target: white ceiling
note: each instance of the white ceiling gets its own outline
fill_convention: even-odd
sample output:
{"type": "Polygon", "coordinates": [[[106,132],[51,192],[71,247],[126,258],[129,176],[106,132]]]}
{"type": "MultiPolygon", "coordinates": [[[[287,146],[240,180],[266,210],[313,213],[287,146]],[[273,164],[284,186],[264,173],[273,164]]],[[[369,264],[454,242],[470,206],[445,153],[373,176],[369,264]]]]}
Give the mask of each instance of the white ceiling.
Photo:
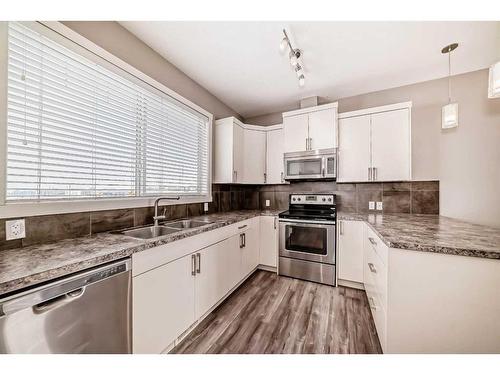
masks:
{"type": "Polygon", "coordinates": [[[459,42],[459,48],[452,54],[452,74],[458,74],[487,67],[500,57],[500,22],[256,22],[210,22],[130,21],[121,24],[172,63],[244,117],[248,117],[295,108],[301,98],[317,95],[331,100],[443,77],[448,74],[447,56],[441,54],[442,47],[453,42],[459,42]],[[288,31],[294,47],[303,50],[303,61],[306,73],[306,85],[301,89],[287,57],[279,52],[283,26],[288,31]]]}

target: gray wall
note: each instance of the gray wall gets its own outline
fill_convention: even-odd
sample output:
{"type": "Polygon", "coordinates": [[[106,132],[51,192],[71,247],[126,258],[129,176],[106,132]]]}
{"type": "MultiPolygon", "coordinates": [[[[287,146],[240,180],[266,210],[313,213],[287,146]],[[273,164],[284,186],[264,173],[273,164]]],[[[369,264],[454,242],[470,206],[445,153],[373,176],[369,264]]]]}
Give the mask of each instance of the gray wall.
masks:
{"type": "Polygon", "coordinates": [[[111,21],[62,21],[62,23],[124,61],[146,74],[213,114],[216,119],[231,116],[241,117],[238,113],[228,106],[173,65],[118,23],[111,21]]]}
{"type": "MultiPolygon", "coordinates": [[[[500,99],[487,99],[488,72],[486,69],[452,77],[452,98],[459,102],[459,128],[441,131],[441,108],[447,101],[447,79],[439,79],[338,100],[339,104],[339,112],[343,112],[405,101],[412,101],[412,158],[413,180],[440,180],[440,213],[445,216],[453,217],[477,223],[500,227],[500,99]]],[[[248,123],[269,125],[281,122],[280,113],[244,119],[248,123]]]]}

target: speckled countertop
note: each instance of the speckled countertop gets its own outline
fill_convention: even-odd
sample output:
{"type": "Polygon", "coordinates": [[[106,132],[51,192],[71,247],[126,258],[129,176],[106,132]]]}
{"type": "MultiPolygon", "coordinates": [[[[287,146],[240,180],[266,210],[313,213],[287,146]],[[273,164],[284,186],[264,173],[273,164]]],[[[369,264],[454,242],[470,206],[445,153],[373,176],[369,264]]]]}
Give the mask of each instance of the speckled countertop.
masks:
{"type": "Polygon", "coordinates": [[[276,216],[280,211],[270,211],[249,210],[247,211],[236,211],[206,215],[197,218],[207,218],[215,222],[201,227],[183,230],[164,236],[151,239],[137,239],[118,234],[103,233],[90,237],[82,237],[63,240],[50,244],[36,245],[20,248],[0,251],[0,295],[7,293],[92,267],[111,261],[130,256],[131,254],[198,234],[232,224],[261,215],[270,216],[276,216]]]}
{"type": "Polygon", "coordinates": [[[437,215],[393,214],[361,214],[338,212],[338,219],[351,220],[361,220],[366,222],[379,236],[386,245],[393,248],[466,256],[494,259],[500,259],[500,229],[486,226],[469,223],[459,220],[437,215]]]}
{"type": "MultiPolygon", "coordinates": [[[[196,228],[183,230],[169,235],[147,240],[133,238],[117,234],[103,233],[94,236],[63,240],[54,243],[0,251],[0,295],[8,293],[111,261],[129,256],[134,253],[228,225],[261,215],[276,216],[280,210],[263,211],[255,210],[211,214],[203,217],[208,218],[215,223],[196,228]]],[[[462,221],[435,215],[385,214],[355,214],[339,212],[337,218],[345,220],[361,220],[366,222],[389,247],[418,251],[439,253],[495,259],[500,259],[500,229],[467,223],[462,221]]]]}

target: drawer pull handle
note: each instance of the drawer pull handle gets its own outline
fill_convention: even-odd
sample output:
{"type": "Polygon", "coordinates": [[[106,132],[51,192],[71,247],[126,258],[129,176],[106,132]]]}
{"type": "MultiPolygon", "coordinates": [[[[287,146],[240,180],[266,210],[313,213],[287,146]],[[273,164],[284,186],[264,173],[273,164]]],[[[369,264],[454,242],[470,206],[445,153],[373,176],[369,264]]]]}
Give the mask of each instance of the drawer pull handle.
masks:
{"type": "Polygon", "coordinates": [[[374,265],[372,264],[374,263],[368,263],[369,268],[372,273],[377,273],[377,271],[374,265]]]}
{"type": "Polygon", "coordinates": [[[377,243],[372,237],[368,237],[369,241],[374,245],[375,245],[376,247],[377,243]]]}
{"type": "Polygon", "coordinates": [[[374,310],[377,310],[377,308],[372,297],[369,297],[369,300],[370,308],[374,310]]]}
{"type": "Polygon", "coordinates": [[[237,228],[240,230],[247,227],[247,225],[244,225],[237,228]]]}

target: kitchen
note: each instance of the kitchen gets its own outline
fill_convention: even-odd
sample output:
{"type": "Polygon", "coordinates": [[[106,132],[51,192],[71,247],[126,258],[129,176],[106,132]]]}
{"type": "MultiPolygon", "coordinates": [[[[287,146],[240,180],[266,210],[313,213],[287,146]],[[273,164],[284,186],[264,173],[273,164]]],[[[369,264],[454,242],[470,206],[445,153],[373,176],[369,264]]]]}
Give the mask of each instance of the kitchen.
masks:
{"type": "Polygon", "coordinates": [[[497,192],[500,185],[500,60],[499,21],[314,22],[19,21],[0,21],[0,64],[3,72],[0,98],[2,158],[0,162],[0,354],[92,353],[97,354],[181,354],[500,354],[500,199],[497,192]],[[364,50],[348,52],[347,43],[363,40],[364,50]],[[333,42],[328,36],[344,35],[333,42]]]}

